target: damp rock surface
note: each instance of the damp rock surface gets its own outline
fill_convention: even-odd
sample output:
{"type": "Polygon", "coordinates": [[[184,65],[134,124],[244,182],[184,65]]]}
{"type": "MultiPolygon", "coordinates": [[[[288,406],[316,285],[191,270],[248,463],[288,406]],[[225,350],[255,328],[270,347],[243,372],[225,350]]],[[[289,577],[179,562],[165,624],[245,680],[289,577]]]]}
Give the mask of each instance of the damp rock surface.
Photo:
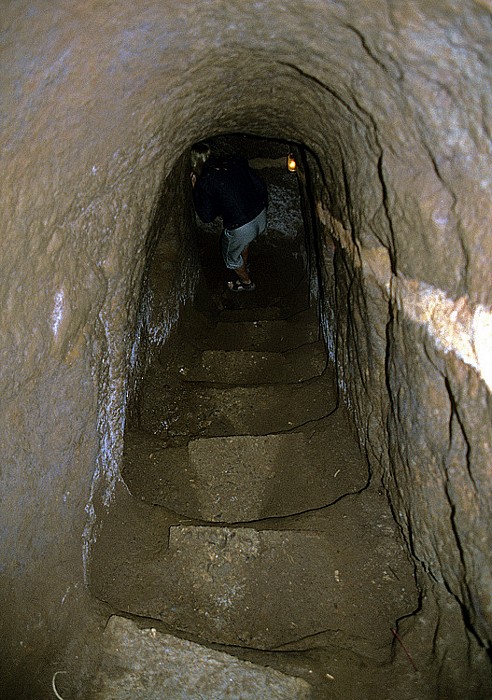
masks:
{"type": "MultiPolygon", "coordinates": [[[[425,691],[433,699],[449,692],[481,699],[491,695],[489,650],[492,642],[491,480],[491,202],[491,5],[489,0],[420,0],[404,3],[381,0],[285,0],[281,3],[221,0],[154,3],[147,0],[73,3],[22,0],[2,3],[0,62],[2,177],[0,187],[0,353],[2,370],[0,380],[1,596],[6,613],[1,620],[3,697],[51,698],[51,662],[65,654],[67,662],[92,650],[86,640],[95,603],[85,592],[92,551],[108,509],[120,492],[124,433],[130,407],[144,371],[170,337],[185,303],[197,297],[199,252],[212,261],[215,244],[196,230],[189,183],[188,147],[195,141],[220,135],[232,151],[247,150],[249,133],[259,140],[251,156],[267,175],[272,168],[269,150],[274,139],[276,168],[291,147],[299,151],[297,175],[283,174],[270,186],[274,234],[292,240],[302,220],[310,238],[311,291],[317,296],[324,337],[341,392],[353,411],[361,443],[376,480],[382,480],[415,563],[421,591],[440,605],[430,605],[437,642],[428,652],[435,669],[425,691]],[[443,600],[448,594],[461,611],[446,628],[443,600]],[[472,691],[469,678],[483,680],[472,691]]],[[[272,294],[262,320],[281,320],[299,308],[278,309],[284,271],[275,260],[263,277],[272,294]]],[[[89,662],[74,671],[81,699],[89,662]]]]}
{"type": "Polygon", "coordinates": [[[288,676],[272,669],[236,659],[224,653],[212,650],[192,642],[157,632],[155,628],[140,628],[136,623],[121,617],[113,616],[108,623],[104,636],[104,654],[90,700],[168,700],[311,700],[313,696],[309,685],[303,679],[288,676]]]}
{"type": "MultiPolygon", "coordinates": [[[[172,423],[156,431],[148,409],[138,412],[138,431],[127,430],[124,477],[131,490],[110,509],[93,551],[90,588],[96,596],[118,610],[155,620],[155,624],[205,644],[222,645],[238,654],[253,650],[259,663],[274,660],[276,667],[291,674],[300,664],[304,678],[317,675],[330,660],[326,648],[340,648],[388,668],[391,657],[392,629],[398,619],[414,611],[418,598],[413,571],[384,498],[369,483],[368,468],[358,444],[348,411],[338,401],[335,383],[323,380],[324,400],[333,407],[326,417],[318,418],[319,380],[289,383],[274,374],[269,384],[237,387],[233,384],[221,391],[221,415],[237,414],[266,415],[268,407],[275,406],[275,416],[257,423],[258,434],[241,434],[248,421],[214,425],[219,437],[195,434],[196,416],[203,413],[203,381],[192,382],[194,363],[201,367],[200,328],[207,343],[215,336],[197,314],[179,324],[175,345],[161,351],[159,364],[150,367],[143,386],[164,401],[174,401],[180,387],[186,386],[188,399],[181,395],[181,412],[188,418],[181,423],[181,435],[172,423]],[[303,424],[292,422],[292,408],[299,409],[299,386],[302,390],[303,424]],[[186,348],[194,329],[193,349],[189,356],[186,348]],[[187,377],[180,372],[184,360],[190,369],[187,377]],[[279,432],[267,433],[273,419],[279,432]],[[285,652],[296,652],[292,664],[285,652]],[[179,437],[185,444],[172,446],[179,437]]],[[[258,294],[239,298],[225,292],[218,293],[219,303],[229,308],[225,322],[219,309],[216,324],[228,323],[231,336],[237,322],[244,329],[244,314],[261,313],[270,299],[258,272],[258,294]]],[[[266,240],[255,247],[266,268],[271,259],[289,261],[289,249],[266,240]]],[[[308,275],[295,292],[309,310],[308,275]]],[[[301,344],[304,351],[319,357],[319,342],[301,344]]],[[[355,686],[344,681],[340,688],[354,699],[355,686]]],[[[280,340],[276,324],[272,328],[271,351],[280,340]]],[[[142,405],[150,406],[149,395],[141,394],[142,405]]],[[[291,291],[285,291],[290,305],[294,300],[291,291]]],[[[317,691],[325,698],[328,687],[317,691]]],[[[299,329],[305,330],[306,313],[299,329]]],[[[324,684],[332,678],[325,673],[324,684]]]]}

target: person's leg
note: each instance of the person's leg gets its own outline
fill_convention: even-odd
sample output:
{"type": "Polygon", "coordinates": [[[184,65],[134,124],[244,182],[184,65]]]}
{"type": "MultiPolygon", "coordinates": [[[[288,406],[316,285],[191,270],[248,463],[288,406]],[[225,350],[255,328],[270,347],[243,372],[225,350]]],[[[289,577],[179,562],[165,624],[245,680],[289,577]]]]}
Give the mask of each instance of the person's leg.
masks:
{"type": "Polygon", "coordinates": [[[249,251],[250,245],[249,247],[249,243],[243,250],[241,254],[244,262],[244,264],[247,268],[248,261],[249,251]]]}
{"type": "Polygon", "coordinates": [[[255,232],[248,224],[243,227],[232,231],[224,230],[221,239],[221,243],[223,258],[227,268],[234,271],[241,283],[248,285],[252,283],[246,266],[249,252],[249,242],[254,238],[255,232]]]}
{"type": "MultiPolygon", "coordinates": [[[[241,253],[243,264],[240,268],[236,269],[239,279],[246,284],[251,283],[249,275],[248,260],[250,249],[250,244],[248,243],[244,248],[241,253]]],[[[266,210],[264,210],[249,224],[252,226],[253,234],[252,241],[254,241],[258,235],[263,234],[266,228],[267,221],[266,214],[266,210]]]]}
{"type": "Polygon", "coordinates": [[[241,267],[234,269],[241,281],[245,284],[251,284],[251,281],[247,267],[247,263],[249,251],[249,244],[243,250],[241,254],[242,259],[243,263],[241,267]]]}
{"type": "MultiPolygon", "coordinates": [[[[227,268],[233,270],[237,275],[240,287],[242,284],[247,288],[255,289],[255,285],[251,281],[247,267],[250,243],[256,238],[258,234],[263,233],[266,227],[266,210],[263,210],[257,217],[240,228],[231,230],[224,229],[222,236],[221,242],[223,258],[227,268]]],[[[236,289],[237,285],[231,282],[228,287],[236,289]]]]}

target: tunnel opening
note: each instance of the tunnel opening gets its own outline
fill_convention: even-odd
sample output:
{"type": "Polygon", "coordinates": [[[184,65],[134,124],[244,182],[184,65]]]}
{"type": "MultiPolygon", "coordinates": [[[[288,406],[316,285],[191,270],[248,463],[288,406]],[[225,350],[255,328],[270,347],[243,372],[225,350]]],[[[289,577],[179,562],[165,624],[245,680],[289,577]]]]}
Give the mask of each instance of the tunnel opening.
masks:
{"type": "MultiPolygon", "coordinates": [[[[189,247],[198,274],[192,300],[183,306],[173,330],[166,337],[153,335],[156,352],[135,364],[147,369],[138,386],[126,430],[122,475],[128,491],[120,488],[94,545],[91,560],[91,591],[118,612],[149,620],[161,632],[221,650],[264,667],[270,666],[315,686],[320,697],[327,697],[333,674],[350,686],[352,661],[390,664],[397,620],[412,613],[419,604],[413,570],[381,490],[370,481],[368,465],[360,450],[352,419],[339,394],[339,385],[319,311],[319,295],[327,280],[320,278],[319,241],[313,240],[313,202],[302,166],[308,156],[298,144],[294,149],[302,170],[294,175],[287,171],[286,158],[293,144],[239,134],[225,135],[213,142],[225,152],[243,152],[268,182],[270,197],[269,224],[252,257],[252,274],[257,274],[257,288],[254,294],[236,295],[224,291],[224,271],[217,244],[221,224],[204,225],[191,220],[195,244],[189,247]],[[328,658],[333,672],[325,672],[328,658]]],[[[170,242],[157,239],[148,278],[156,286],[142,295],[158,305],[170,295],[169,257],[158,252],[170,242]]],[[[184,158],[178,165],[182,177],[188,176],[184,158]]],[[[162,310],[154,307],[147,318],[159,318],[162,310]]]]}
{"type": "MultiPolygon", "coordinates": [[[[226,270],[219,251],[220,219],[205,225],[195,216],[188,186],[189,156],[187,151],[177,161],[168,175],[157,198],[149,232],[146,237],[145,254],[142,288],[139,297],[135,336],[130,364],[128,399],[128,410],[130,418],[136,409],[139,381],[152,357],[164,343],[168,343],[175,321],[192,306],[213,315],[221,305],[248,304],[256,299],[243,295],[235,297],[223,295],[225,283],[234,276],[226,270]]],[[[313,304],[319,291],[317,260],[313,247],[313,226],[306,226],[306,217],[313,202],[307,202],[305,188],[300,181],[297,173],[287,173],[287,156],[294,153],[300,164],[304,149],[299,144],[246,133],[226,134],[206,138],[223,155],[236,154],[246,157],[260,174],[265,170],[270,170],[269,197],[270,195],[268,241],[280,245],[283,240],[292,247],[285,271],[279,270],[274,255],[269,258],[270,269],[263,268],[263,289],[269,291],[264,303],[275,303],[275,299],[284,294],[286,285],[296,286],[308,274],[313,304]]]]}

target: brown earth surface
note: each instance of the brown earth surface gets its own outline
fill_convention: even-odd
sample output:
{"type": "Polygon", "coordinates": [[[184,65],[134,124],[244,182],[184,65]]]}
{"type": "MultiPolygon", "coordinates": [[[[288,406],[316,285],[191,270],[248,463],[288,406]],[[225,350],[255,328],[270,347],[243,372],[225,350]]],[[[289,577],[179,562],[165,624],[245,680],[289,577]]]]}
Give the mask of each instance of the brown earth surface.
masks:
{"type": "Polygon", "coordinates": [[[225,290],[220,261],[211,249],[206,270],[214,304],[208,310],[187,309],[178,329],[149,370],[142,385],[139,404],[127,432],[123,475],[130,493],[121,488],[93,551],[91,587],[97,597],[122,613],[144,619],[156,630],[185,638],[308,681],[314,698],[358,698],[393,697],[381,693],[380,681],[389,685],[396,670],[412,698],[417,675],[394,635],[399,619],[412,614],[420,605],[413,570],[383,492],[371,479],[346,407],[339,401],[335,372],[325,357],[321,363],[316,311],[309,301],[307,275],[299,239],[285,242],[273,233],[255,244],[252,273],[258,286],[256,292],[235,295],[225,290]]]}

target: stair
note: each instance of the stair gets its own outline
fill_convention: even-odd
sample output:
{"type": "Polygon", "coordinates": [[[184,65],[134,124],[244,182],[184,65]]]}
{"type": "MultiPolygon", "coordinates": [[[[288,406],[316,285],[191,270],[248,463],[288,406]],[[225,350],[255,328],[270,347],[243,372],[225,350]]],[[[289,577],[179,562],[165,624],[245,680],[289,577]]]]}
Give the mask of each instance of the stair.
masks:
{"type": "Polygon", "coordinates": [[[364,488],[367,482],[367,470],[354,441],[341,441],[340,436],[350,435],[349,417],[341,406],[332,416],[310,423],[295,431],[277,434],[234,436],[191,439],[185,447],[165,447],[158,438],[142,432],[127,435],[125,480],[131,492],[142,500],[166,507],[177,513],[213,522],[242,522],[289,515],[329,505],[345,494],[356,492],[364,488]]]}
{"type": "Polygon", "coordinates": [[[242,385],[247,384],[285,383],[302,382],[322,374],[326,365],[326,355],[322,341],[318,341],[281,353],[275,352],[239,350],[212,350],[204,351],[195,366],[183,371],[183,378],[187,381],[242,385]]]}
{"type": "Polygon", "coordinates": [[[394,621],[414,610],[418,600],[412,582],[412,567],[402,552],[391,514],[375,519],[368,501],[380,498],[375,492],[362,500],[360,495],[349,496],[326,508],[290,517],[252,522],[247,525],[211,524],[178,516],[164,508],[141,502],[127,493],[120,492],[93,549],[91,587],[94,595],[124,613],[157,620],[175,633],[199,642],[262,650],[302,651],[326,646],[352,649],[381,663],[389,659],[394,621]]]}
{"type": "Polygon", "coordinates": [[[368,488],[369,474],[346,409],[338,400],[335,375],[320,341],[315,310],[308,307],[307,284],[302,298],[289,297],[288,309],[251,307],[222,310],[216,322],[201,321],[199,336],[192,326],[184,331],[187,350],[169,357],[164,352],[146,377],[140,410],[140,425],[125,434],[124,477],[129,492],[119,494],[94,545],[91,589],[98,598],[127,613],[160,621],[166,629],[197,641],[265,651],[314,649],[328,645],[356,648],[361,653],[389,655],[394,621],[416,607],[415,590],[401,583],[412,579],[413,571],[400,546],[391,514],[374,515],[379,494],[368,488]]]}
{"type": "MultiPolygon", "coordinates": [[[[274,348],[279,352],[283,352],[297,348],[302,345],[316,342],[319,338],[319,324],[312,308],[286,319],[268,320],[253,319],[253,320],[219,321],[210,332],[207,337],[202,339],[202,345],[208,349],[221,348],[222,350],[267,351],[274,348]]],[[[241,318],[236,311],[236,318],[241,318]]],[[[223,312],[222,319],[227,312],[223,312]]]]}
{"type": "Polygon", "coordinates": [[[256,664],[238,660],[234,657],[170,635],[160,633],[153,627],[140,628],[135,622],[114,615],[109,621],[104,633],[104,649],[100,667],[94,682],[91,700],[190,700],[195,697],[204,700],[309,700],[313,697],[309,684],[305,681],[256,664]]]}
{"type": "Polygon", "coordinates": [[[192,436],[212,437],[250,434],[257,435],[282,432],[325,417],[337,407],[337,400],[333,371],[329,368],[320,375],[306,381],[289,384],[259,385],[228,385],[222,386],[184,381],[178,385],[167,384],[166,376],[157,369],[153,373],[153,379],[146,387],[140,411],[141,424],[145,426],[145,430],[171,444],[178,442],[180,437],[188,439],[192,436]]]}
{"type": "MultiPolygon", "coordinates": [[[[161,572],[169,567],[185,589],[192,591],[192,596],[177,592],[171,601],[166,594],[158,593],[146,601],[141,613],[159,618],[168,624],[202,638],[211,638],[223,644],[268,649],[274,649],[286,643],[319,633],[328,628],[337,628],[341,600],[335,579],[326,581],[319,561],[329,553],[329,544],[324,533],[289,530],[259,530],[255,528],[244,528],[193,526],[177,526],[170,529],[169,550],[161,561],[156,560],[154,572],[157,581],[167,574],[161,572]],[[332,604],[335,599],[340,604],[336,610],[332,604]],[[285,595],[279,596],[279,589],[285,595]]],[[[339,565],[335,559],[333,566],[334,571],[339,565]]]]}

